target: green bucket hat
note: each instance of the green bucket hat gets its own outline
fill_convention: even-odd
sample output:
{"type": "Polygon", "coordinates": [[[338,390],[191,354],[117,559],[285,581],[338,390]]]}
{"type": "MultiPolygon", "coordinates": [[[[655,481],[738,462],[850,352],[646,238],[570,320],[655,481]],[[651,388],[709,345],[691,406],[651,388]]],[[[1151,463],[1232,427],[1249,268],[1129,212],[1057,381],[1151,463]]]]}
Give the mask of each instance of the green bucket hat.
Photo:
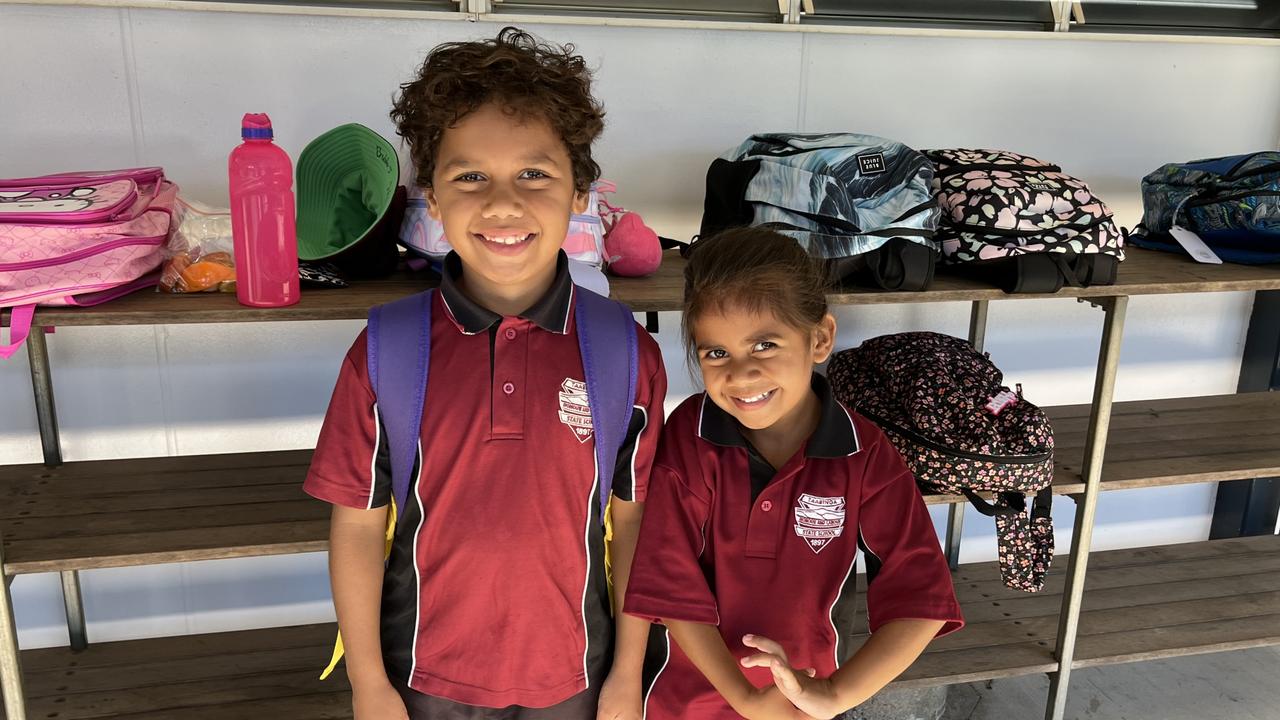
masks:
{"type": "Polygon", "coordinates": [[[298,257],[305,261],[331,258],[363,241],[387,213],[395,194],[399,176],[398,160],[392,145],[377,133],[362,125],[351,123],[329,130],[308,144],[297,159],[297,216],[296,220],[298,257]]]}

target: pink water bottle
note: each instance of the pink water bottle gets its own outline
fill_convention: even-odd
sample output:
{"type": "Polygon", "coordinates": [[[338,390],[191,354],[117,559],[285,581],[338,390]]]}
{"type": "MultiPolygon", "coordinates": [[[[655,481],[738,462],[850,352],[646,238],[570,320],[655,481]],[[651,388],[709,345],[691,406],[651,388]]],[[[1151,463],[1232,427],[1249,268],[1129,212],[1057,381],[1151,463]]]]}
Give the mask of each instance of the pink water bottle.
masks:
{"type": "Polygon", "coordinates": [[[258,307],[275,307],[291,305],[299,301],[299,282],[294,195],[292,189],[292,164],[286,152],[272,142],[273,134],[271,123],[267,114],[245,114],[242,123],[242,143],[233,150],[229,159],[229,177],[237,298],[242,305],[258,307]]]}

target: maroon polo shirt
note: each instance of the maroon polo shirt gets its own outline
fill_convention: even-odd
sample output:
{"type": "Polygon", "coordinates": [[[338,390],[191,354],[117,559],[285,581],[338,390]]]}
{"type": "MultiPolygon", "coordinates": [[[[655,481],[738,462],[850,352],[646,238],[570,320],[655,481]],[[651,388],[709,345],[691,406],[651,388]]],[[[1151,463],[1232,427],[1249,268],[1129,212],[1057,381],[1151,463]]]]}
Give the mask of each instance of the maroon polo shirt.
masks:
{"type": "MultiPolygon", "coordinates": [[[[668,418],[663,440],[654,464],[641,534],[625,602],[626,612],[652,619],[671,619],[717,625],[730,650],[739,659],[757,651],[742,645],[743,634],[759,634],[782,643],[794,667],[813,667],[826,678],[851,656],[850,639],[855,633],[856,563],[861,553],[868,580],[867,602],[871,632],[894,619],[915,618],[947,621],[940,635],[959,629],[964,622],[926,505],[904,461],[879,429],[835,400],[825,378],[814,374],[813,387],[821,401],[820,424],[796,454],[776,472],[745,439],[737,422],[703,394],[689,398],[668,418]]],[[[667,662],[646,701],[647,720],[671,718],[727,719],[738,717],[673,642],[667,662]]],[[[758,688],[773,683],[768,668],[743,669],[758,688]]]]}
{"type": "MultiPolygon", "coordinates": [[[[383,586],[381,638],[388,674],[419,692],[468,705],[545,707],[564,701],[598,681],[611,653],[612,623],[603,565],[603,542],[593,434],[573,313],[573,285],[562,253],[555,282],[544,297],[520,316],[500,316],[476,304],[460,290],[461,263],[451,254],[433,303],[432,350],[413,491],[395,535],[383,586]]],[[[375,508],[390,503],[391,481],[388,449],[366,367],[366,339],[363,332],[346,355],[304,488],[320,500],[357,508],[375,508]]],[[[662,422],[666,383],[659,348],[641,328],[637,396],[628,435],[617,460],[612,493],[622,500],[642,501],[662,422]]]]}

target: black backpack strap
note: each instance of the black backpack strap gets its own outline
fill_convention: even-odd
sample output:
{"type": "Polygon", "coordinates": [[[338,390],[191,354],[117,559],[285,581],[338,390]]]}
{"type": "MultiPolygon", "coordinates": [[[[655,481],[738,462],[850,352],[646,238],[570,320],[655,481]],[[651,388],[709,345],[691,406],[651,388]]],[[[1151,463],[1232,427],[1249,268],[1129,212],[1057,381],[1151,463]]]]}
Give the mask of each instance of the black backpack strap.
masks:
{"type": "Polygon", "coordinates": [[[1088,253],[1077,256],[1073,264],[1076,276],[1081,286],[1112,285],[1116,282],[1119,264],[1118,258],[1113,255],[1102,253],[1088,253]]]}
{"type": "Polygon", "coordinates": [[[1004,516],[1017,514],[1023,511],[1025,507],[1024,495],[1016,493],[1001,493],[1001,495],[1009,496],[997,501],[1000,504],[992,504],[972,490],[965,488],[960,491],[969,501],[971,505],[983,515],[989,517],[1004,516]]]}
{"type": "Polygon", "coordinates": [[[868,254],[866,261],[866,268],[872,282],[879,287],[890,290],[917,291],[926,289],[932,281],[936,264],[937,251],[920,243],[897,237],[889,240],[876,250],[868,254]]]}
{"type": "Polygon", "coordinates": [[[747,187],[760,169],[761,160],[743,160],[733,161],[718,157],[710,165],[707,173],[704,211],[699,232],[700,237],[705,238],[725,228],[749,225],[754,218],[754,210],[745,197],[747,187]]]}

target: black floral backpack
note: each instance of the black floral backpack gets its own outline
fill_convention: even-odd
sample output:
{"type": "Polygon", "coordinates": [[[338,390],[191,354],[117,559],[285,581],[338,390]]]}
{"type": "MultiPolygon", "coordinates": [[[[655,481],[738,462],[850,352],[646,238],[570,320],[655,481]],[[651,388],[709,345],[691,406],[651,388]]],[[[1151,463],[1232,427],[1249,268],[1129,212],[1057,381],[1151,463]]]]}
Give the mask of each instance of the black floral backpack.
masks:
{"type": "Polygon", "coordinates": [[[1066,286],[1113,285],[1123,253],[1124,237],[1109,208],[1091,190],[1084,181],[1063,172],[1059,166],[1028,156],[1004,150],[924,150],[935,167],[933,187],[942,215],[936,238],[940,243],[944,263],[959,272],[991,283],[1011,293],[1053,293],[1066,286]]]}
{"type": "Polygon", "coordinates": [[[982,513],[995,519],[1001,576],[1007,586],[1032,593],[1042,589],[1054,552],[1050,487],[1054,471],[1052,427],[1042,410],[1022,398],[1020,385],[1015,392],[1004,386],[1002,373],[988,358],[962,339],[930,332],[916,332],[882,336],[865,341],[860,347],[835,354],[827,372],[836,397],[880,427],[900,452],[924,492],[962,494],[982,513]],[[994,502],[987,501],[979,492],[994,493],[994,502]],[[1026,495],[1034,494],[1029,513],[1026,495]]]}

